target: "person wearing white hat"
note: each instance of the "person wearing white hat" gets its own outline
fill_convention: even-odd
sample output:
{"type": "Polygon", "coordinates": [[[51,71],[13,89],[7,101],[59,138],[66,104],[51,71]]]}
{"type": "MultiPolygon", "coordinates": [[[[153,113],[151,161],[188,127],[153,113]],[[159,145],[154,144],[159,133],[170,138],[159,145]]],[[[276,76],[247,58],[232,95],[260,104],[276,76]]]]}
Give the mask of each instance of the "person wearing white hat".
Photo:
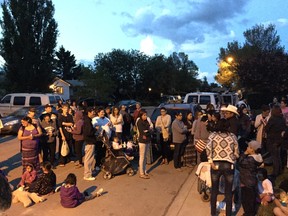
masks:
{"type": "Polygon", "coordinates": [[[233,133],[236,136],[238,136],[239,126],[239,119],[238,121],[237,117],[239,114],[237,110],[237,107],[232,105],[228,105],[227,107],[222,107],[221,110],[224,114],[224,118],[228,121],[229,125],[229,132],[233,133]]]}

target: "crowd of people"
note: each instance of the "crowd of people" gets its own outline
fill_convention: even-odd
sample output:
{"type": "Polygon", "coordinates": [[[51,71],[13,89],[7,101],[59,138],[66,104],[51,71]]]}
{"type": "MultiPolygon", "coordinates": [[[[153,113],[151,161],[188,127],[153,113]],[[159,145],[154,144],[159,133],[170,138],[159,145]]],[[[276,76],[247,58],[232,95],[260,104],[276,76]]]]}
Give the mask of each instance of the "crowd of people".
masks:
{"type": "MultiPolygon", "coordinates": [[[[133,142],[137,142],[139,157],[139,177],[143,179],[151,179],[145,165],[153,163],[153,154],[151,142],[152,134],[156,134],[161,156],[160,165],[168,165],[172,159],[175,170],[181,172],[183,166],[193,168],[201,162],[211,164],[211,215],[217,215],[217,197],[222,177],[225,183],[225,194],[226,215],[232,215],[232,206],[236,199],[233,190],[234,177],[237,170],[240,174],[240,180],[241,201],[244,211],[244,215],[256,215],[259,205],[265,206],[274,201],[277,206],[274,210],[274,215],[287,215],[285,208],[278,206],[281,192],[275,193],[273,189],[275,178],[281,174],[287,166],[288,111],[286,99],[282,99],[280,104],[275,102],[269,105],[263,105],[260,115],[253,116],[249,106],[247,102],[239,103],[238,106],[224,105],[217,111],[210,103],[205,110],[199,110],[186,113],[176,112],[174,117],[169,115],[165,107],[160,107],[160,113],[154,125],[140,103],[136,103],[136,109],[133,114],[129,114],[124,104],[120,107],[107,108],[101,107],[96,108],[83,106],[78,108],[76,104],[58,104],[56,113],[52,112],[52,104],[47,104],[43,113],[39,119],[35,119],[35,108],[31,107],[27,115],[22,119],[18,134],[21,145],[23,172],[21,180],[16,191],[14,191],[13,202],[22,202],[25,207],[30,206],[32,202],[38,203],[46,200],[42,196],[55,192],[56,176],[52,169],[64,167],[67,163],[74,162],[76,168],[83,168],[83,179],[87,181],[94,181],[93,170],[100,171],[107,150],[100,137],[104,132],[109,138],[115,151],[124,148],[127,142],[133,139],[131,131],[135,133],[133,142]],[[267,170],[263,168],[264,162],[267,158],[272,160],[272,173],[267,174],[267,170]],[[61,154],[62,145],[69,145],[69,151],[67,155],[61,154]],[[171,157],[171,142],[174,146],[173,156],[171,157]],[[58,158],[56,161],[56,152],[58,152],[58,158]],[[55,145],[58,140],[59,145],[55,145]]],[[[84,201],[89,200],[101,195],[103,188],[91,195],[80,193],[76,185],[76,175],[70,172],[60,189],[61,203],[64,207],[75,207],[84,201]],[[73,193],[73,198],[66,196],[73,193]]],[[[129,161],[135,159],[124,154],[129,161]]]]}

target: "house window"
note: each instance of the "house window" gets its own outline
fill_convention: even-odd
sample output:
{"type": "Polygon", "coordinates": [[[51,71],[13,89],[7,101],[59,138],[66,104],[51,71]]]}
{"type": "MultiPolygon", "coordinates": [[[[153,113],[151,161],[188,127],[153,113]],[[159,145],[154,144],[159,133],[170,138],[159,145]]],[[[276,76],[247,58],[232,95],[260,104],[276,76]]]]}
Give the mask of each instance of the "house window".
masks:
{"type": "Polygon", "coordinates": [[[62,86],[57,86],[55,90],[56,93],[59,94],[63,94],[64,93],[63,88],[62,86]]]}

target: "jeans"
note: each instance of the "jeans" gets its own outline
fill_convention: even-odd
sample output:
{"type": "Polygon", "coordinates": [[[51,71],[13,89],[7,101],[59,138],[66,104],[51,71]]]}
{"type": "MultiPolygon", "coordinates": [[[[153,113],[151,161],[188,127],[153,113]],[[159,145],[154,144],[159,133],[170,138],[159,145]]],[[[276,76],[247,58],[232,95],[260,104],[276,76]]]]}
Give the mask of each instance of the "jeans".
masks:
{"type": "Polygon", "coordinates": [[[43,153],[43,161],[48,161],[48,157],[49,158],[52,166],[54,166],[55,157],[56,147],[56,141],[50,143],[44,142],[42,143],[43,153]]]}
{"type": "Polygon", "coordinates": [[[182,164],[181,163],[181,156],[184,152],[183,153],[184,147],[184,142],[182,143],[174,143],[174,153],[173,157],[174,163],[174,168],[181,168],[182,164]]]}
{"type": "Polygon", "coordinates": [[[147,157],[146,157],[149,145],[144,143],[139,143],[139,171],[140,175],[144,175],[146,172],[146,167],[147,157]]]}
{"type": "Polygon", "coordinates": [[[256,212],[256,198],[257,194],[256,190],[256,186],[254,187],[249,187],[243,186],[245,187],[241,187],[241,200],[242,206],[244,210],[245,216],[255,216],[256,212]]]}
{"type": "Polygon", "coordinates": [[[92,177],[92,173],[94,160],[95,150],[95,144],[86,144],[85,147],[84,164],[84,177],[88,178],[91,177],[92,177]]]}
{"type": "Polygon", "coordinates": [[[232,164],[228,162],[224,161],[215,161],[214,163],[219,166],[217,170],[215,170],[211,168],[211,181],[212,183],[211,198],[210,202],[211,206],[211,214],[212,216],[217,215],[216,212],[216,208],[217,196],[219,192],[219,181],[221,176],[223,175],[225,180],[225,191],[226,211],[226,216],[231,216],[232,212],[232,190],[234,175],[234,166],[232,169],[232,164]]]}
{"type": "Polygon", "coordinates": [[[170,147],[169,144],[170,144],[169,139],[165,141],[164,142],[163,135],[161,132],[160,137],[161,151],[162,159],[168,159],[170,147]]]}
{"type": "Polygon", "coordinates": [[[96,166],[101,167],[102,163],[102,161],[105,157],[106,149],[103,145],[103,142],[101,141],[97,141],[95,146],[96,154],[96,166]]]}
{"type": "Polygon", "coordinates": [[[84,140],[79,140],[81,141],[75,141],[75,152],[77,159],[81,165],[83,163],[82,160],[82,156],[83,158],[82,152],[84,140]]]}
{"type": "Polygon", "coordinates": [[[281,154],[281,146],[276,144],[277,145],[273,145],[272,152],[271,152],[273,163],[273,175],[276,177],[281,174],[282,169],[281,154]]]}

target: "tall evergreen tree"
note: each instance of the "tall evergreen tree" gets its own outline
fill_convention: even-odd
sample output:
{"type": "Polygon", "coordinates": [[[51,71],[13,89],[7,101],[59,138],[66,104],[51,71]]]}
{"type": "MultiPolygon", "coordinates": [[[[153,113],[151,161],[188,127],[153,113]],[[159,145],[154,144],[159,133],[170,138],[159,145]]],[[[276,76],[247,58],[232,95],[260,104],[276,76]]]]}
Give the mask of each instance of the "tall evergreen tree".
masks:
{"type": "Polygon", "coordinates": [[[58,32],[57,29],[57,23],[53,17],[54,13],[54,6],[51,0],[5,0],[1,5],[3,13],[2,19],[0,21],[2,29],[2,37],[0,40],[0,55],[5,59],[4,69],[8,83],[8,90],[11,91],[44,92],[48,90],[52,80],[53,61],[55,54],[56,41],[58,32]]]}
{"type": "MultiPolygon", "coordinates": [[[[56,59],[55,68],[56,66],[54,73],[61,78],[65,80],[70,79],[76,79],[75,74],[77,77],[77,74],[76,73],[74,74],[74,70],[76,66],[76,62],[75,57],[71,52],[67,50],[67,52],[63,46],[62,45],[56,53],[56,59]]],[[[76,72],[76,69],[75,71],[76,72]]]]}

